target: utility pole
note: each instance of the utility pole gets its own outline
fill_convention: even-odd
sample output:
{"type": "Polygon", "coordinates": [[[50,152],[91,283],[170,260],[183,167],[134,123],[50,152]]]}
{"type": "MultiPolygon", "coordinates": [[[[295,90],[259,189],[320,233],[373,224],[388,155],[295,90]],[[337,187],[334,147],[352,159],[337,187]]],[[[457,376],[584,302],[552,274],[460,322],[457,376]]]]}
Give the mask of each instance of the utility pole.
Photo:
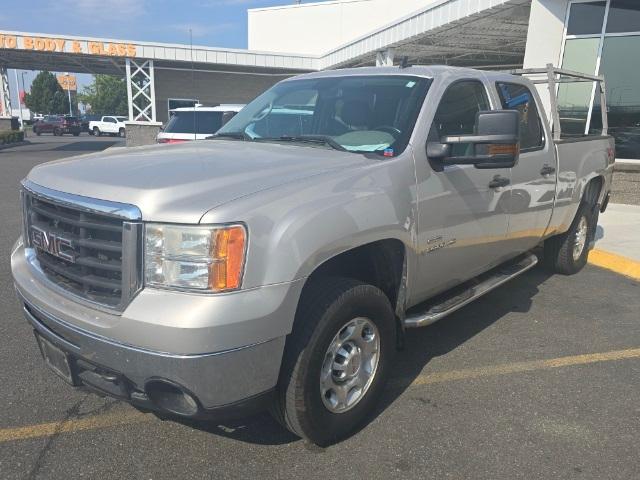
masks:
{"type": "Polygon", "coordinates": [[[67,72],[66,71],[65,75],[67,78],[67,88],[69,104],[69,110],[70,116],[73,116],[71,99],[70,86],[69,77],[69,73],[67,72]]]}
{"type": "Polygon", "coordinates": [[[17,97],[19,108],[21,129],[25,130],[24,129],[24,121],[22,109],[22,103],[20,97],[20,86],[18,80],[18,76],[17,69],[14,69],[15,78],[16,86],[17,97]]]}

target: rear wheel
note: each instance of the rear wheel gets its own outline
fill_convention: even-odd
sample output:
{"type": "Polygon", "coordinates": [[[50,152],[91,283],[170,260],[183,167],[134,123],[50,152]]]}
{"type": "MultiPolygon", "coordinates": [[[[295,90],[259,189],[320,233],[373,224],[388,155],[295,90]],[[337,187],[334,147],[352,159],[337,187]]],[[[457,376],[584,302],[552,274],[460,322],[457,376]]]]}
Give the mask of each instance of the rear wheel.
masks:
{"type": "Polygon", "coordinates": [[[101,136],[101,133],[98,127],[94,127],[93,130],[93,135],[98,137],[101,136]]]}
{"type": "Polygon", "coordinates": [[[573,221],[568,231],[563,234],[552,237],[546,240],[544,244],[544,260],[547,268],[555,272],[568,275],[578,273],[586,264],[589,251],[589,246],[594,237],[597,220],[597,214],[594,213],[594,207],[588,203],[583,201],[580,205],[573,221]]]}
{"type": "Polygon", "coordinates": [[[118,133],[119,137],[125,137],[125,130],[124,128],[120,128],[118,133]]]}
{"type": "Polygon", "coordinates": [[[273,413],[277,420],[295,434],[319,445],[331,444],[353,433],[372,411],[383,387],[395,353],[395,317],[388,298],[379,288],[346,278],[318,279],[305,288],[297,314],[293,330],[287,341],[273,413]]]}
{"type": "Polygon", "coordinates": [[[53,131],[54,136],[62,136],[63,134],[62,130],[59,128],[55,128],[53,131]]]}

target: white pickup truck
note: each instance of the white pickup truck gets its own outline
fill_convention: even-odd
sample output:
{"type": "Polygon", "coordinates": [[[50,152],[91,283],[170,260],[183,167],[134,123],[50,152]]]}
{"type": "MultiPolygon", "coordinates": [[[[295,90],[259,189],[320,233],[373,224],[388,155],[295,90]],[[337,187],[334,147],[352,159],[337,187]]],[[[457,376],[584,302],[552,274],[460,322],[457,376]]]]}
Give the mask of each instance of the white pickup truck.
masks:
{"type": "Polygon", "coordinates": [[[99,137],[103,134],[117,135],[124,138],[126,129],[125,125],[126,117],[118,116],[104,116],[98,121],[91,121],[89,124],[89,133],[99,137]]]}

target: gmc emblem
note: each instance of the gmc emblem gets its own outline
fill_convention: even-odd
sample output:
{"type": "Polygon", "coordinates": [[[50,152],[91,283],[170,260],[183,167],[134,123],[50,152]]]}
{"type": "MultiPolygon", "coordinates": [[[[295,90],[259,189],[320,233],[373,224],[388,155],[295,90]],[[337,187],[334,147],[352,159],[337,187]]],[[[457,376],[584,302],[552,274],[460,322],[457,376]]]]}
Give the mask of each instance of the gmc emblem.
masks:
{"type": "Polygon", "coordinates": [[[43,251],[66,261],[73,263],[75,262],[75,255],[71,241],[58,234],[48,232],[36,226],[31,226],[31,240],[33,245],[37,248],[43,251]]]}

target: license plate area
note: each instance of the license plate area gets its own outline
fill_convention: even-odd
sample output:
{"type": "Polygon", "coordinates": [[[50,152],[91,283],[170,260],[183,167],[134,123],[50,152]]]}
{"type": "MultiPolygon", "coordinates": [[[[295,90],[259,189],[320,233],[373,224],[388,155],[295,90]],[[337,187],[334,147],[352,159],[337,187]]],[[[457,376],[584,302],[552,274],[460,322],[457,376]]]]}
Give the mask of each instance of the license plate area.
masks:
{"type": "Polygon", "coordinates": [[[37,341],[42,355],[46,365],[65,381],[72,385],[76,385],[71,366],[71,361],[68,355],[62,350],[40,335],[36,332],[34,332],[37,341]]]}

